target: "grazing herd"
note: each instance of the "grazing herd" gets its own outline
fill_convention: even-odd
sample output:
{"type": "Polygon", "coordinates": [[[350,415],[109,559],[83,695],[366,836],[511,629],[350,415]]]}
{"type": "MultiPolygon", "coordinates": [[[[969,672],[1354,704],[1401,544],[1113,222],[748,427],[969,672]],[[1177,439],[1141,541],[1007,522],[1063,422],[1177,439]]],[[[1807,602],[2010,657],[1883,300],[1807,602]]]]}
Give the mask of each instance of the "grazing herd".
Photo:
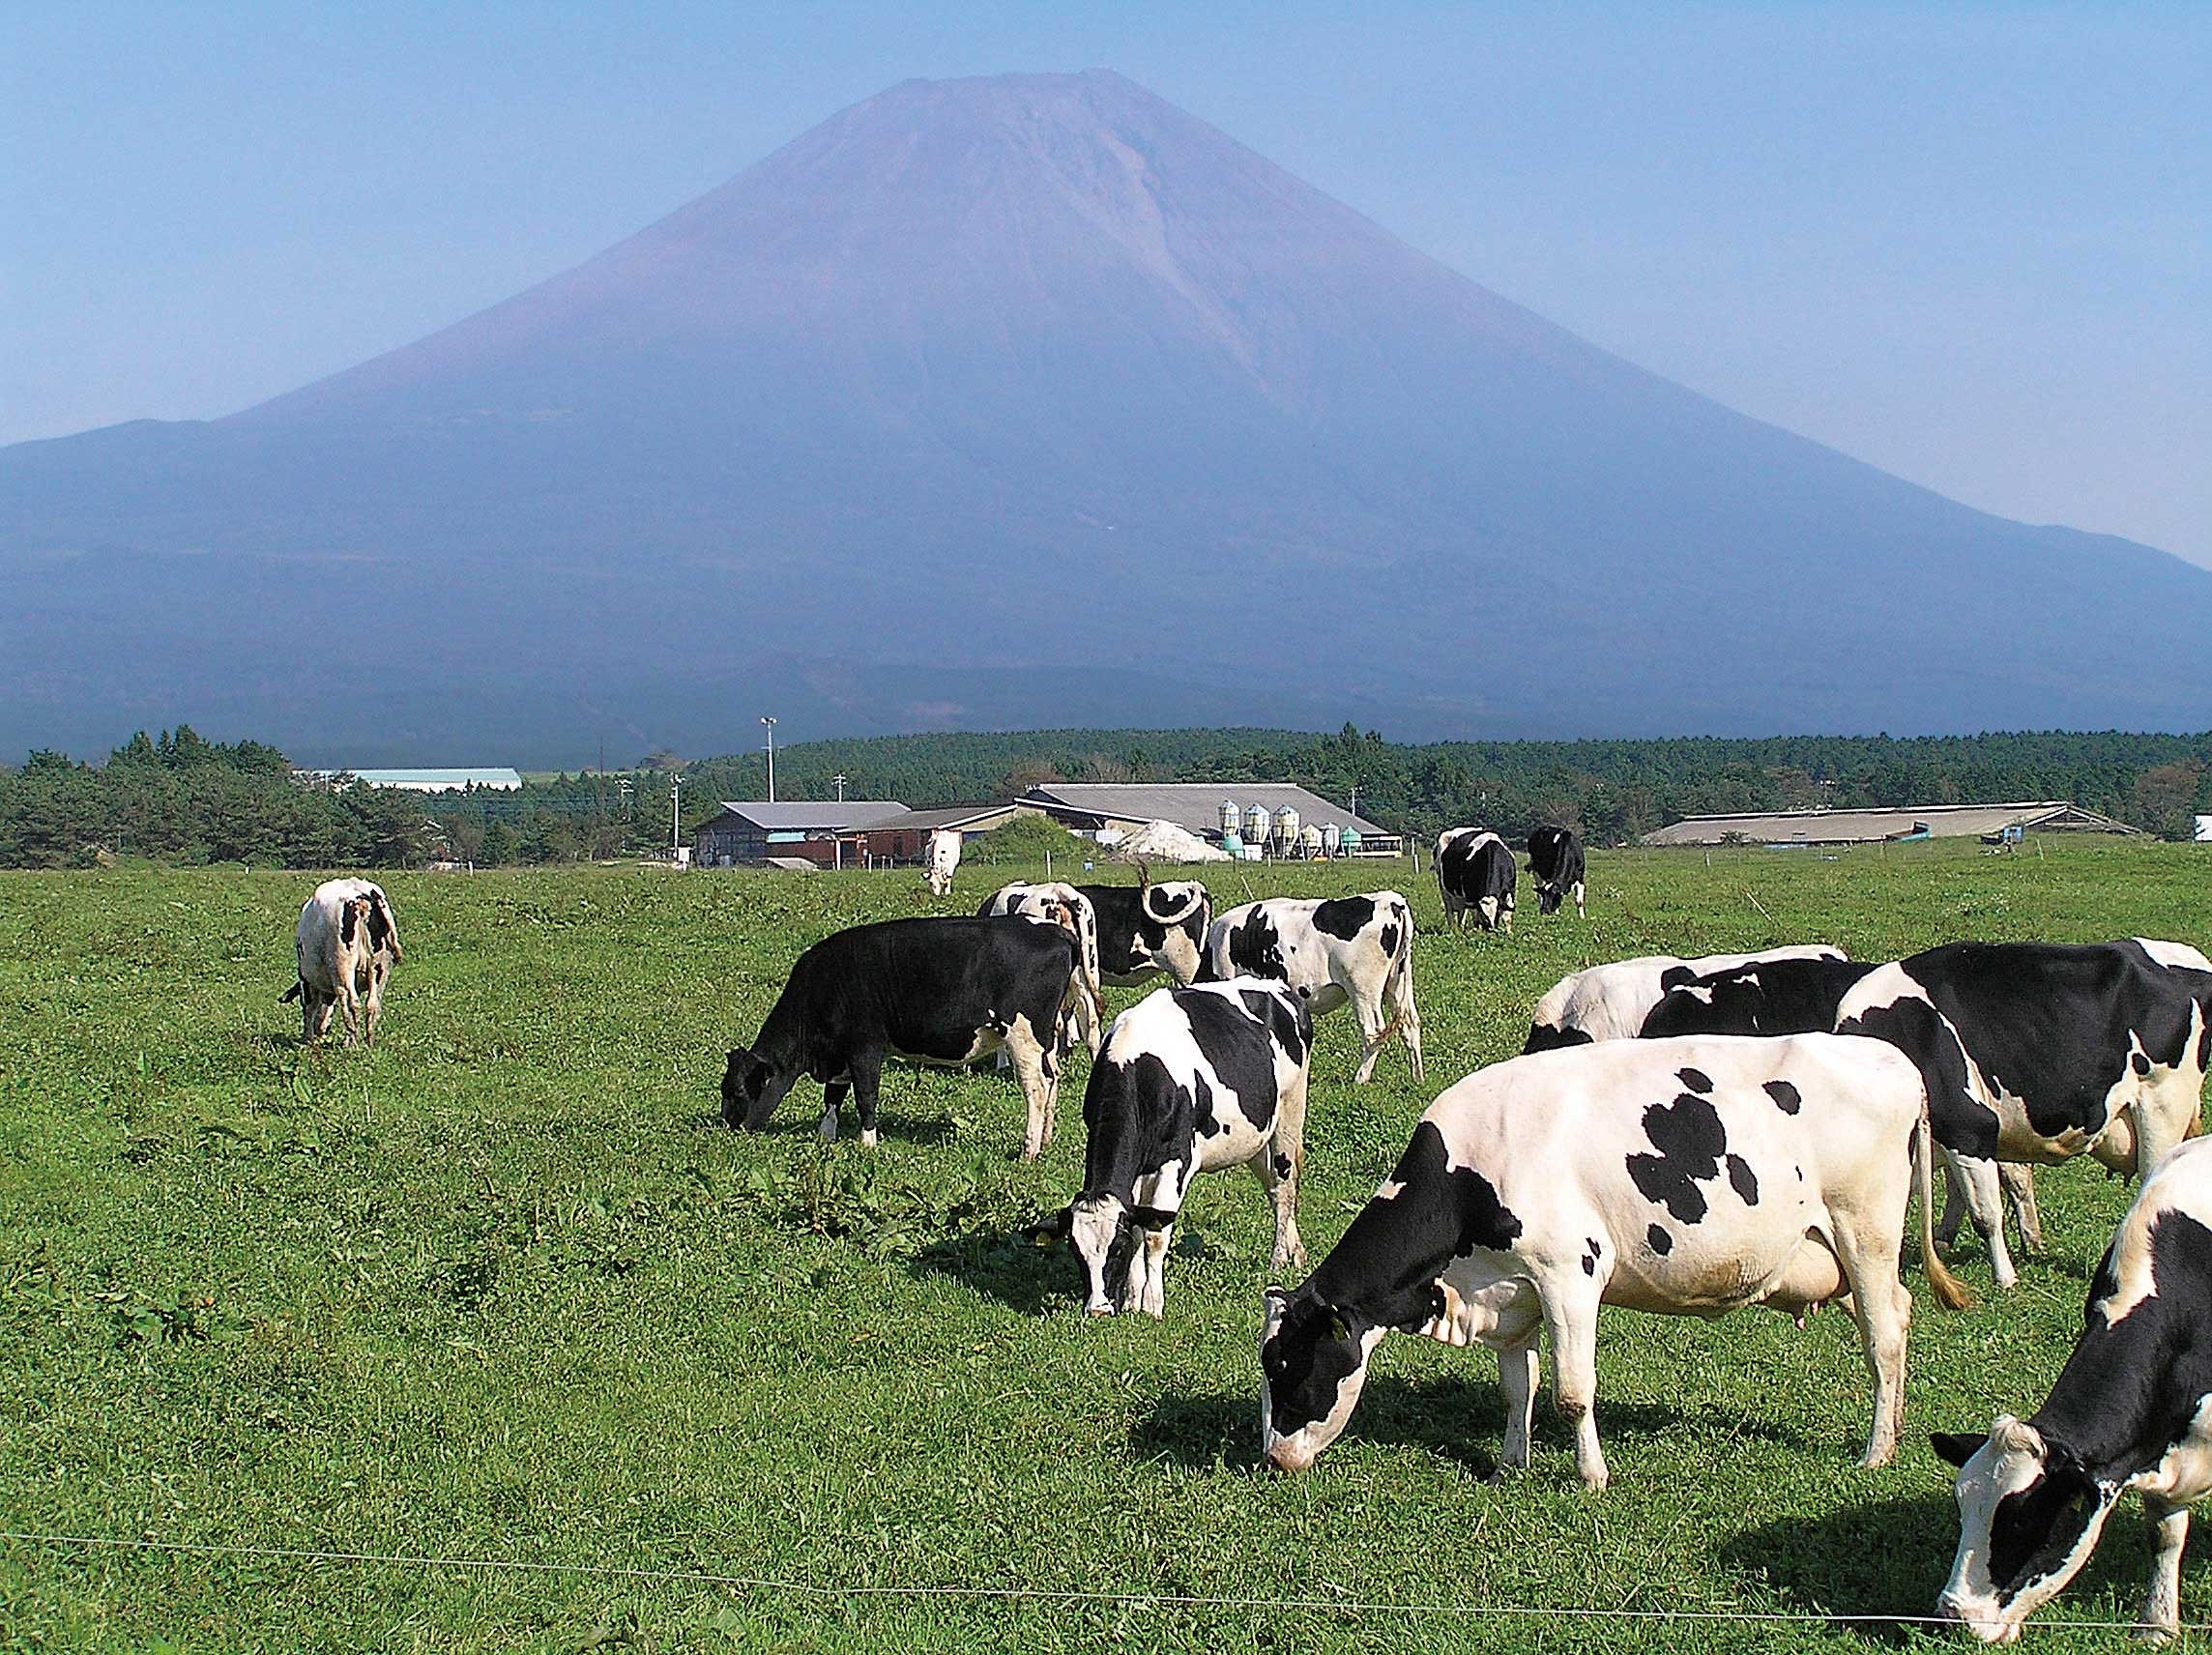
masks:
{"type": "MultiPolygon", "coordinates": [[[[1965,1211],[1988,1243],[1998,1287],[2016,1282],[2001,1201],[2010,1196],[2027,1247],[2041,1246],[2030,1167],[2088,1156],[2142,1184],[2095,1275],[2077,1350],[2038,1412],[1934,1442],[1959,1468],[1960,1548],[1936,1611],[1988,1641],[2007,1640],[2081,1568],[2121,1493],[2141,1493],[2155,1553],[2141,1630],[2173,1633],[2189,1506],[2212,1491],[2212,1147],[2195,1138],[2212,1042],[2212,961],[2182,944],[2134,938],[2097,945],[1958,943],[1877,965],[1819,944],[1701,959],[1644,956],[1574,973],[1537,1002],[1523,1053],[1452,1084],[1422,1113],[1397,1164],[1317,1267],[1293,1289],[1266,1288],[1259,1326],[1261,1448],[1276,1469],[1301,1471],[1347,1430],[1382,1336],[1406,1332],[1496,1354],[1504,1414],[1500,1466],[1528,1466],[1541,1349],[1584,1485],[1609,1483],[1595,1418],[1599,1309],[1706,1317],[1764,1304],[1796,1318],[1834,1303],[1858,1329],[1872,1389],[1865,1466],[1888,1464],[1901,1437],[1912,1301],[1899,1272],[1910,1231],[1933,1295],[1954,1312],[1971,1303],[1941,1259],[1932,1197],[1936,1153],[1947,1171],[1944,1244],[1965,1211]]],[[[1030,1234],[1070,1246],[1089,1314],[1164,1314],[1164,1269],[1179,1213],[1200,1173],[1248,1166],[1272,1205],[1272,1271],[1306,1265],[1297,1221],[1315,1017],[1351,1004],[1360,1032],[1359,1084],[1394,1035],[1422,1078],[1411,903],[1391,889],[1319,901],[1272,898],[1213,914],[1205,886],[1142,876],[1137,885],[1009,885],[973,915],[895,919],[836,932],[800,952],[756,1038],[728,1051],[720,1094],[729,1126],[760,1130],[800,1076],[824,1087],[821,1136],[833,1141],[850,1093],[863,1145],[874,1145],[885,1060],[961,1067],[1003,1054],[1028,1105],[1023,1155],[1034,1160],[1053,1141],[1062,1067],[1077,1043],[1091,1052],[1082,1189],[1030,1234]],[[1138,985],[1171,979],[1106,1026],[1102,984],[1138,985]]],[[[320,886],[299,917],[295,987],[308,1039],[341,1011],[347,1039],[371,1040],[400,941],[388,898],[364,880],[320,886]]],[[[1437,840],[1435,869],[1447,925],[1510,931],[1517,861],[1497,833],[1455,828],[1437,840]]],[[[1543,915],[1585,911],[1585,857],[1572,832],[1545,828],[1528,844],[1543,915]]],[[[927,857],[930,890],[946,895],[958,852],[927,857]]]]}

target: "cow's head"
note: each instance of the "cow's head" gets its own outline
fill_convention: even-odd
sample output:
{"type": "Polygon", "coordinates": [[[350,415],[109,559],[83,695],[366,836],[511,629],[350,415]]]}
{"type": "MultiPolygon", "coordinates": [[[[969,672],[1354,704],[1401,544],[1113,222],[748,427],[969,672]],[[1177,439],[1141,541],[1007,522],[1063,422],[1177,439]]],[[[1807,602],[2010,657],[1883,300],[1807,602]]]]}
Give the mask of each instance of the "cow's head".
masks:
{"type": "Polygon", "coordinates": [[[1083,1270],[1086,1312],[1094,1317],[1106,1317],[1135,1305],[1143,1233],[1129,1207],[1116,1195],[1088,1193],[1077,1198],[1070,1205],[1030,1229],[1030,1237],[1041,1247],[1062,1240],[1068,1242],[1083,1270]]]}
{"type": "Polygon", "coordinates": [[[1950,1580],[1937,1600],[1937,1613],[1960,1621],[1985,1643],[2016,1641],[2026,1617],[2062,1589],[2091,1554],[2120,1488],[2093,1478],[2072,1450],[2047,1439],[2033,1427],[2008,1414],[1999,1418],[1986,1437],[1936,1433],[1932,1439],[1938,1455],[1960,1467],[1954,1488],[1961,1517],[1961,1536],[1950,1580]]]}
{"type": "Polygon", "coordinates": [[[1178,882],[1162,885],[1152,885],[1148,877],[1140,888],[1139,901],[1143,921],[1139,927],[1139,940],[1151,961],[1184,986],[1199,979],[1205,937],[1210,918],[1210,899],[1204,886],[1196,882],[1178,882]]]}
{"type": "Polygon", "coordinates": [[[793,1075],[778,1075],[771,1066],[749,1049],[742,1046],[729,1049],[721,1089],[723,1118],[728,1127],[757,1130],[764,1128],[792,1084],[793,1075]]]}
{"type": "Polygon", "coordinates": [[[1302,1471],[1341,1435],[1363,1388],[1369,1357],[1386,1328],[1323,1300],[1309,1285],[1293,1293],[1268,1288],[1260,1343],[1262,1450],[1269,1465],[1282,1471],[1302,1471]]]}

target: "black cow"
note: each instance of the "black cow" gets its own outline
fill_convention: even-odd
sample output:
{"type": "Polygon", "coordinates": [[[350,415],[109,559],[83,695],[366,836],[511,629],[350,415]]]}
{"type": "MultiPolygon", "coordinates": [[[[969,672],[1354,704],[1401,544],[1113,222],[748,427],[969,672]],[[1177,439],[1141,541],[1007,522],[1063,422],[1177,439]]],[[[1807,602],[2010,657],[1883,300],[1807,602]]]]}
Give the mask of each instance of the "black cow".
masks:
{"type": "Polygon", "coordinates": [[[2212,1141],[2198,1140],[2169,1154],[2145,1180],[2095,1273],[2085,1305],[2083,1331],[2045,1403],[2027,1421],[2002,1414],[1986,1437],[1936,1435],[1936,1451],[1960,1468],[1955,1491],[1961,1516],[1960,1545],[1937,1612],[1962,1621],[1984,1642],[2015,1640],[2027,1615],[2057,1593],[2086,1562],[2118,1497],[2131,1488],[2141,1493],[2154,1555],[2139,1631],[2161,1640],[2179,1632],[2179,1578],[2191,1505],[2212,1492],[2212,1141]]]}
{"type": "Polygon", "coordinates": [[[1159,1317],[1163,1312],[1164,1265],[1176,1220],[1197,1173],[1249,1165],[1270,1196],[1276,1221],[1272,1267],[1306,1262],[1295,1220],[1312,1026],[1305,1000],[1281,983],[1240,979],[1158,990],[1116,1020],[1090,1079],[1083,1109],[1088,1132],[1084,1189],[1068,1207],[1035,1234],[1068,1237],[1086,1273],[1086,1308],[1094,1316],[1126,1309],[1159,1317]]]}
{"type": "Polygon", "coordinates": [[[1074,887],[1091,902],[1096,916],[1100,975],[1105,984],[1137,986],[1163,973],[1185,986],[1196,978],[1210,916],[1210,898],[1205,886],[1196,881],[1152,883],[1148,880],[1137,886],[1085,885],[1074,887]]]}
{"type": "Polygon", "coordinates": [[[1449,828],[1438,838],[1434,861],[1446,921],[1463,925],[1470,913],[1484,930],[1511,929],[1518,864],[1509,847],[1497,833],[1474,828],[1449,828]]]}
{"type": "Polygon", "coordinates": [[[1877,967],[1836,957],[1756,960],[1673,986],[1644,1020],[1639,1037],[1659,1038],[1695,1034],[1734,1034],[1767,1036],[1833,1031],[1844,996],[1877,967]]]}
{"type": "Polygon", "coordinates": [[[879,1074],[887,1056],[938,1066],[962,1066],[1002,1048],[1009,1053],[1029,1109],[1024,1158],[1036,1159],[1053,1135],[1060,1070],[1053,1038],[1078,969],[1076,940],[1061,928],[1008,916],[893,919],[836,932],[802,952],[752,1047],[731,1048],[722,1084],[723,1117],[731,1127],[763,1128],[797,1078],[807,1074],[826,1087],[821,1136],[833,1142],[846,1091],[853,1091],[864,1147],[875,1144],[879,1074]]]}
{"type": "Polygon", "coordinates": [[[2145,1174],[2197,1128],[2203,1079],[2212,1050],[2212,973],[2197,951],[2179,944],[2133,939],[2094,945],[1963,943],[1942,945],[1871,973],[1849,991],[1840,1004],[1836,1031],[1885,1038],[1911,1057],[1923,1072],[1936,1142],[1943,1145],[1974,1223],[1990,1239],[1994,1278],[2003,1287],[2016,1280],[1997,1204],[1997,1162],[2054,1163],[2086,1153],[2123,1174],[2145,1174]]]}
{"type": "Polygon", "coordinates": [[[1530,872],[1538,887],[1540,915],[1549,915],[1557,913],[1565,896],[1571,894],[1577,906],[1578,917],[1586,917],[1585,907],[1585,853],[1580,839],[1571,829],[1545,824],[1532,830],[1528,843],[1530,872]]]}

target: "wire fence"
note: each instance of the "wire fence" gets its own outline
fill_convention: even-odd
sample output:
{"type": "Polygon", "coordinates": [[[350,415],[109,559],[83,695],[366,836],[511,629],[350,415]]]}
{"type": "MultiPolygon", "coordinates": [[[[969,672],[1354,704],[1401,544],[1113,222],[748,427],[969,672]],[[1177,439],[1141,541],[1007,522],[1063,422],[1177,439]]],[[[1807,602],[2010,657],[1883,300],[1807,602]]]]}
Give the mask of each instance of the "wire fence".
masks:
{"type": "MultiPolygon", "coordinates": [[[[568,1563],[527,1558],[480,1558],[431,1553],[393,1553],[0,1530],[0,1542],[90,1553],[108,1551],[361,1567],[377,1566],[454,1573],[529,1574],[642,1583],[723,1587],[754,1594],[825,1600],[927,1601],[957,1600],[1130,1609],[1178,1609],[1342,1616],[1478,1616],[1539,1621],[1833,1627],[1951,1626],[1957,1623],[1936,1614],[1511,1605],[1483,1600],[1430,1602],[1345,1597],[1280,1597],[1109,1591],[963,1583],[860,1584],[680,1568],[568,1563]]],[[[2136,1621],[2037,1616],[2033,1624],[2041,1630],[2089,1632],[2133,1631],[2136,1621]]],[[[2180,1633],[2212,1632],[2212,1623],[2182,1622],[2180,1633]]]]}

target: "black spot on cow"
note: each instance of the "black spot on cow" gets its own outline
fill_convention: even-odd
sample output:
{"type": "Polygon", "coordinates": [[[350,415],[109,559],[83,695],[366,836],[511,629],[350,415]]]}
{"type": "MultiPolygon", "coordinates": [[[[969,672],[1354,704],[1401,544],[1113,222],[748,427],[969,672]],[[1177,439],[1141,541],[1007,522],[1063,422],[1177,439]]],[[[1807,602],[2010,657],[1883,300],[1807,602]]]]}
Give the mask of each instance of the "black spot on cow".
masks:
{"type": "Polygon", "coordinates": [[[1524,1048],[1524,1055],[1594,1043],[1589,1032],[1578,1028],[1560,1029],[1551,1025],[1532,1025],[1524,1048]]]}
{"type": "Polygon", "coordinates": [[[1277,1105],[1272,1044],[1266,1026],[1219,994],[1200,990],[1176,990],[1174,999],[1188,1020],[1194,1041],[1220,1082],[1236,1093],[1242,1113],[1256,1129],[1266,1131],[1273,1121],[1277,1105]]]}
{"type": "Polygon", "coordinates": [[[1881,1038],[1899,1049],[1919,1066],[1930,1106],[1931,1126],[1936,1141],[1955,1152],[1979,1159],[1994,1160],[1998,1148],[1999,1123],[1995,1113],[1979,1102],[1969,1090],[1965,1055],[1955,1032],[1929,1000],[1909,993],[1887,1006],[1872,1007],[1839,1023],[1836,1032],[1881,1038]]]}
{"type": "Polygon", "coordinates": [[[1385,922],[1378,934],[1379,946],[1386,958],[1396,959],[1401,933],[1398,926],[1393,922],[1385,922]]]}
{"type": "Polygon", "coordinates": [[[1191,1123],[1201,1138],[1222,1134],[1227,1128],[1214,1117],[1212,1089],[1204,1075],[1193,1075],[1191,1123]]]}
{"type": "Polygon", "coordinates": [[[1663,1257],[1671,1253],[1673,1246],[1673,1239],[1669,1232],[1655,1223],[1648,1227],[1646,1236],[1647,1244],[1653,1253],[1663,1257]]]}
{"type": "Polygon", "coordinates": [[[1647,1200],[1666,1208],[1679,1222],[1696,1224],[1707,1213],[1707,1200],[1698,1183],[1718,1178],[1726,1142],[1725,1127],[1711,1103],[1702,1096],[1684,1091],[1670,1104],[1653,1105],[1644,1113],[1644,1129],[1658,1154],[1633,1153],[1626,1158],[1627,1172],[1647,1200]]]}
{"type": "Polygon", "coordinates": [[[1725,1158],[1730,1183],[1746,1205],[1758,1205],[1759,1194],[1757,1179],[1749,1164],[1736,1154],[1731,1153],[1725,1158]]]}
{"type": "Polygon", "coordinates": [[[1355,896],[1322,901],[1313,912],[1312,923],[1317,930],[1343,941],[1353,940],[1374,917],[1376,904],[1371,897],[1355,896]]]}
{"type": "Polygon", "coordinates": [[[1594,1277],[1601,1255],[1601,1248],[1598,1239],[1586,1237],[1586,1250],[1581,1261],[1582,1266],[1586,1274],[1594,1277]]]}
{"type": "Polygon", "coordinates": [[[1254,1017],[1265,1024],[1292,1061],[1303,1063],[1310,1041],[1310,1015],[1303,1013],[1302,1007],[1294,1007],[1278,996],[1255,990],[1245,990],[1239,996],[1254,1017]]]}
{"type": "Polygon", "coordinates": [[[1791,1083],[1781,1080],[1772,1080],[1762,1084],[1762,1089],[1784,1114],[1794,1116],[1799,1113],[1802,1102],[1801,1093],[1791,1083]]]}
{"type": "Polygon", "coordinates": [[[1248,974],[1282,981],[1287,975],[1287,967],[1281,948],[1279,935],[1264,909],[1256,908],[1229,932],[1229,958],[1236,974],[1248,974]]]}
{"type": "Polygon", "coordinates": [[[1272,1168],[1278,1179],[1287,1178],[1293,1170],[1291,1158],[1285,1154],[1278,1152],[1272,1155],[1272,1168]]]}
{"type": "Polygon", "coordinates": [[[1709,1094],[1713,1089],[1713,1082],[1705,1073],[1695,1068],[1685,1068],[1677,1071],[1677,1076],[1681,1083],[1692,1091],[1703,1094],[1709,1094]]]}
{"type": "Polygon", "coordinates": [[[2132,1054],[2131,1060],[2134,1072],[2139,1077],[2146,1076],[2150,1073],[2152,1065],[2148,1058],[2144,1053],[2139,1051],[2132,1054]]]}
{"type": "Polygon", "coordinates": [[[1357,1309],[1371,1323],[1415,1330],[1430,1318],[1430,1290],[1453,1260],[1479,1250],[1506,1251],[1523,1234],[1523,1222],[1502,1204],[1494,1185],[1476,1168],[1449,1166],[1445,1142],[1434,1122],[1421,1121],[1391,1176],[1397,1192],[1370,1199],[1310,1281],[1315,1291],[1331,1305],[1357,1309]]]}
{"type": "Polygon", "coordinates": [[[360,915],[356,903],[350,900],[342,904],[340,912],[340,934],[342,943],[350,946],[355,939],[360,915]]]}
{"type": "Polygon", "coordinates": [[[1698,973],[1687,964],[1670,967],[1661,972],[1660,984],[1663,991],[1670,991],[1698,980],[1698,973]]]}

